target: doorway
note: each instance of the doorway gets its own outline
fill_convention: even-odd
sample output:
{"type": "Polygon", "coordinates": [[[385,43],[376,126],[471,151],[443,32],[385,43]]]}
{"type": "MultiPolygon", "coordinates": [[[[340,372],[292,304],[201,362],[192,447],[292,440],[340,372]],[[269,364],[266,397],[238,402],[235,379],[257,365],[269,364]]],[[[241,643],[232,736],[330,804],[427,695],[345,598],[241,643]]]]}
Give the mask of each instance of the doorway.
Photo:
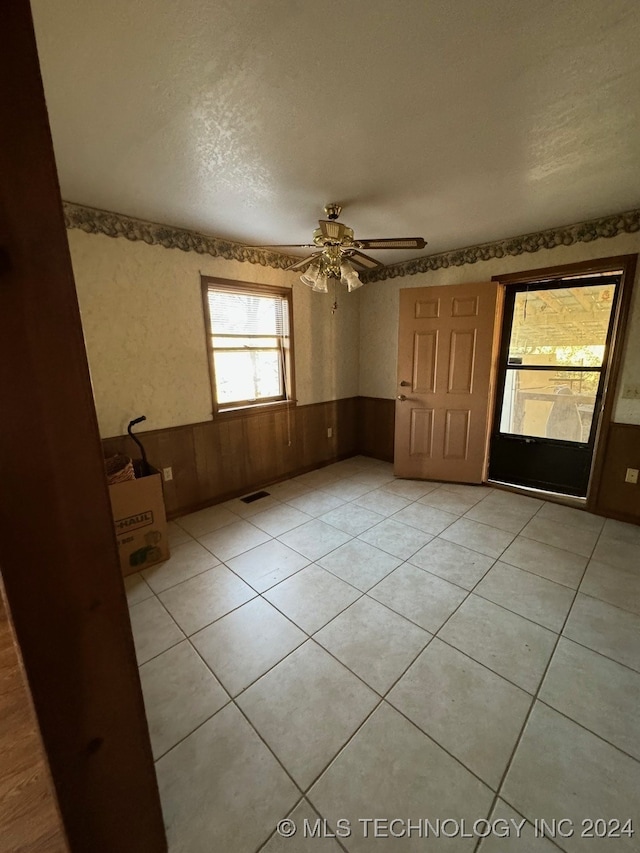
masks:
{"type": "Polygon", "coordinates": [[[611,349],[622,271],[506,285],[505,298],[489,467],[489,480],[580,498],[587,496],[610,362],[611,349]]]}

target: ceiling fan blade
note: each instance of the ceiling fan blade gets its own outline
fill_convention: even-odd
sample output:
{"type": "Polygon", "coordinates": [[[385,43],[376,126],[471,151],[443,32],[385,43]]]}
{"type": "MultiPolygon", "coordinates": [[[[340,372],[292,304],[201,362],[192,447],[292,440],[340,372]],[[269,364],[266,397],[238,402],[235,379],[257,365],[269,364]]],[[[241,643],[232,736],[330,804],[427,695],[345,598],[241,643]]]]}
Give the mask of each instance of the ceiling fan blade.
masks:
{"type": "Polygon", "coordinates": [[[296,248],[311,249],[315,249],[318,247],[314,244],[279,244],[275,245],[244,246],[245,248],[256,249],[277,249],[296,248]]]}
{"type": "Polygon", "coordinates": [[[412,237],[410,238],[388,238],[356,240],[354,244],[361,248],[370,250],[375,249],[423,249],[427,244],[424,238],[412,237]]]}
{"type": "Polygon", "coordinates": [[[292,265],[286,268],[286,271],[292,271],[300,269],[307,265],[316,258],[317,258],[319,253],[314,254],[304,258],[292,265]]]}
{"type": "Polygon", "coordinates": [[[342,242],[345,232],[346,226],[343,224],[333,220],[319,220],[319,225],[322,235],[325,239],[339,243],[342,242]]]}
{"type": "Polygon", "coordinates": [[[370,256],[356,250],[353,250],[348,256],[350,260],[366,269],[373,269],[380,266],[385,266],[380,261],[370,256]]]}

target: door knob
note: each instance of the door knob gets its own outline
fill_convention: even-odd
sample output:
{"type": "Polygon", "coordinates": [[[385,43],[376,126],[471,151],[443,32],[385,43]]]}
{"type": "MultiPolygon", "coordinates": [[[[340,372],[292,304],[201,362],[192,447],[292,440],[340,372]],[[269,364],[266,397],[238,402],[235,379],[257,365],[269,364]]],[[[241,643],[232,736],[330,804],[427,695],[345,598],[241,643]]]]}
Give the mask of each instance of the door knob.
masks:
{"type": "Polygon", "coordinates": [[[412,384],[408,381],[401,381],[400,384],[401,387],[407,387],[411,385],[412,384]]]}
{"type": "Polygon", "coordinates": [[[398,395],[396,399],[402,402],[407,400],[407,399],[406,395],[402,394],[400,395],[398,395]]]}

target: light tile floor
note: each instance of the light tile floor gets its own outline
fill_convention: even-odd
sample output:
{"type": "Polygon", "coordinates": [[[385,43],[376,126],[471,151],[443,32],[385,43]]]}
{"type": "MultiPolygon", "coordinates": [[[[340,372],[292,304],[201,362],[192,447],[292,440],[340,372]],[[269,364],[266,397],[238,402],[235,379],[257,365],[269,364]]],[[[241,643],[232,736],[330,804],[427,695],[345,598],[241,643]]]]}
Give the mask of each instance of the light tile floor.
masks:
{"type": "Polygon", "coordinates": [[[337,853],[341,851],[478,851],[482,853],[612,853],[640,850],[640,528],[491,488],[395,480],[389,464],[359,456],[270,487],[271,496],[246,505],[238,499],[171,522],[172,559],[125,580],[171,853],[337,853]],[[535,821],[567,820],[553,838],[536,836],[535,821]],[[299,827],[291,839],[277,834],[275,825],[289,816],[299,827]],[[441,837],[426,837],[425,819],[441,823],[441,837]],[[399,819],[394,825],[366,823],[369,818],[399,819]]]}

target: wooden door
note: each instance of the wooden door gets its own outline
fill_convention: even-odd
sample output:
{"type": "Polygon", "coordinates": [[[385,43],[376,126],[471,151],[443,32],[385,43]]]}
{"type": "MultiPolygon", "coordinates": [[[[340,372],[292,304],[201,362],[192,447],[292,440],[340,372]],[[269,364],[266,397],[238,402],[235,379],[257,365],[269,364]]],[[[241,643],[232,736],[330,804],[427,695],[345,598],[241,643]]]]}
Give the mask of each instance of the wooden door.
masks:
{"type": "Polygon", "coordinates": [[[481,483],[485,478],[487,461],[488,427],[493,369],[497,351],[497,316],[499,285],[493,282],[452,286],[404,289],[400,292],[399,337],[395,440],[395,475],[399,477],[473,483],[481,483]]]}

